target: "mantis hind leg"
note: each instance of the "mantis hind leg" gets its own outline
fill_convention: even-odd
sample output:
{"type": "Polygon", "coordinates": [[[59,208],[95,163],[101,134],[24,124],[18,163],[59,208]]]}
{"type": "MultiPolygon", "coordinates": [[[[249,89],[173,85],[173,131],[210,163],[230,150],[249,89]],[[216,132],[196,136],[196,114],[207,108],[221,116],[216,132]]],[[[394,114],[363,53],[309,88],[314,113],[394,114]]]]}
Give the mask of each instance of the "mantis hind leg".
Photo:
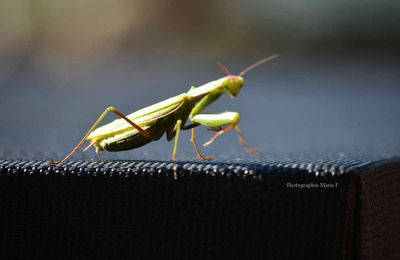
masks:
{"type": "Polygon", "coordinates": [[[48,164],[49,166],[54,165],[63,164],[78,151],[83,145],[87,138],[93,131],[101,122],[109,112],[112,112],[128,122],[131,126],[138,130],[143,136],[150,140],[156,140],[158,139],[150,134],[150,133],[143,129],[139,126],[126,117],[123,113],[119,112],[115,107],[108,107],[100,116],[95,122],[89,130],[78,144],[64,159],[60,161],[50,162],[48,164]]]}
{"type": "Polygon", "coordinates": [[[247,141],[242,132],[238,126],[240,119],[240,114],[237,112],[222,112],[224,113],[212,114],[198,114],[192,117],[190,121],[206,126],[214,128],[218,128],[226,126],[220,130],[207,142],[202,146],[207,146],[211,144],[220,136],[231,131],[231,130],[235,129],[239,137],[240,142],[247,152],[254,152],[258,150],[250,146],[247,141]]]}

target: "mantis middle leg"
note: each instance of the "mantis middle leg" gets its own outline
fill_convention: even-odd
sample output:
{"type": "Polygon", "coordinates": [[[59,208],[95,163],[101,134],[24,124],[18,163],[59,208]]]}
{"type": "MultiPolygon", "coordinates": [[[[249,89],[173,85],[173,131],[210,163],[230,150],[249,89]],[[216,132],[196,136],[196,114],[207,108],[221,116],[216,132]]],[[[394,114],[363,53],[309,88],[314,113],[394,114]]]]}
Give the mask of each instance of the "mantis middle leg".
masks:
{"type": "Polygon", "coordinates": [[[180,133],[182,121],[181,120],[177,120],[175,128],[175,137],[173,150],[172,155],[173,164],[174,176],[175,181],[177,178],[177,168],[176,157],[178,144],[180,133]]]}
{"type": "MultiPolygon", "coordinates": [[[[199,126],[201,124],[195,123],[191,123],[191,124],[183,126],[181,126],[180,130],[192,130],[191,140],[193,147],[194,147],[198,157],[201,160],[211,160],[214,158],[204,156],[201,154],[199,149],[196,143],[196,138],[195,127],[199,126]]],[[[167,130],[167,140],[169,141],[173,139],[175,137],[176,133],[176,127],[173,128],[175,129],[167,130]]]]}

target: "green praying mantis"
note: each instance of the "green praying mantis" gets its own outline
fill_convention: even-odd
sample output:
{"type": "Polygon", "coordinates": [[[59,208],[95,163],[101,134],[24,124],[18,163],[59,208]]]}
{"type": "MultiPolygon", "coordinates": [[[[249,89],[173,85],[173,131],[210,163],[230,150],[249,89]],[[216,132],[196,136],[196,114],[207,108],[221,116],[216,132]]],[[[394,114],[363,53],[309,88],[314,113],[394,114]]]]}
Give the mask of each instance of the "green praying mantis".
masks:
{"type": "Polygon", "coordinates": [[[191,87],[188,92],[175,96],[127,115],[123,114],[113,106],[109,107],[102,113],[76,147],[62,160],[48,163],[49,166],[63,164],[68,160],[84,145],[85,141],[90,141],[90,143],[83,151],[95,146],[96,152],[109,151],[113,152],[134,149],[143,146],[152,141],[158,140],[165,134],[168,141],[170,141],[175,137],[172,155],[174,174],[174,178],[177,179],[177,168],[176,159],[178,143],[181,130],[187,130],[191,129],[191,141],[200,160],[212,160],[213,158],[202,155],[196,143],[196,138],[195,127],[202,125],[216,131],[210,140],[202,146],[207,146],[213,143],[218,137],[235,129],[238,135],[240,142],[247,152],[254,152],[258,150],[250,146],[239,127],[240,115],[238,112],[227,111],[220,113],[200,113],[207,107],[221,97],[224,93],[228,93],[232,98],[236,98],[244,84],[244,80],[243,76],[248,72],[258,66],[279,56],[279,53],[261,60],[253,64],[245,69],[237,75],[232,75],[228,69],[221,63],[217,63],[227,75],[226,76],[198,87],[191,87]],[[98,128],[98,126],[110,111],[120,117],[112,122],[98,128]],[[189,119],[192,123],[186,124],[189,119]]]}

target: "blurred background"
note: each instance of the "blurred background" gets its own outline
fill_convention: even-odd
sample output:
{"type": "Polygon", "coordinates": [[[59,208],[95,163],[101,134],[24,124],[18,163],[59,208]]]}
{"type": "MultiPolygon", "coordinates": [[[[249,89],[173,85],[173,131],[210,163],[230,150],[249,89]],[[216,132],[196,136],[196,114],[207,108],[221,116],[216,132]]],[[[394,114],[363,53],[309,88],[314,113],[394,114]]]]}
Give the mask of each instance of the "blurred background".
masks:
{"type": "MultiPolygon", "coordinates": [[[[204,152],[217,158],[244,159],[349,157],[354,158],[380,158],[400,155],[400,51],[400,2],[388,0],[377,1],[271,0],[207,0],[203,1],[173,0],[168,1],[88,0],[67,1],[63,0],[3,0],[0,5],[0,106],[2,113],[0,120],[0,150],[3,157],[61,157],[71,150],[105,108],[112,105],[127,113],[188,90],[193,85],[198,86],[225,75],[215,63],[220,60],[233,72],[238,72],[257,60],[280,52],[280,58],[258,68],[246,75],[246,84],[236,101],[225,97],[209,107],[208,112],[237,111],[242,113],[241,127],[250,142],[262,150],[259,155],[248,155],[243,152],[234,133],[220,139],[204,152]]],[[[173,147],[164,140],[154,142],[138,150],[120,153],[89,154],[89,158],[168,159],[173,147]]],[[[179,157],[191,159],[196,157],[189,141],[190,131],[182,136],[179,157]]],[[[198,143],[206,142],[213,133],[204,129],[198,131],[198,143]]],[[[114,120],[112,114],[106,121],[114,120]]]]}

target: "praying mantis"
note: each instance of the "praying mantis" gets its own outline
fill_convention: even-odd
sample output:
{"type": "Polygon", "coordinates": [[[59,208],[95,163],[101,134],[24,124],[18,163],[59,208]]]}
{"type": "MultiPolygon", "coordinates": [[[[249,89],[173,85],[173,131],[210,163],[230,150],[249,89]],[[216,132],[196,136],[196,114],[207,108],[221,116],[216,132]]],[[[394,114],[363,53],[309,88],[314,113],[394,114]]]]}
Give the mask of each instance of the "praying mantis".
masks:
{"type": "Polygon", "coordinates": [[[84,145],[85,141],[90,141],[90,144],[82,150],[85,151],[94,146],[97,153],[104,151],[114,152],[135,149],[145,145],[153,141],[157,141],[165,134],[168,141],[171,141],[175,137],[172,155],[174,174],[174,178],[177,179],[177,166],[176,159],[178,143],[181,130],[191,130],[191,141],[199,159],[204,160],[212,160],[213,158],[202,155],[196,143],[196,138],[195,127],[200,126],[204,126],[216,131],[210,140],[202,146],[207,146],[211,144],[220,136],[234,129],[237,132],[240,142],[247,152],[254,152],[258,150],[250,146],[239,127],[240,115],[238,112],[227,111],[220,113],[201,113],[204,109],[217,100],[225,93],[228,93],[232,98],[236,98],[244,84],[244,80],[243,76],[248,72],[258,66],[279,56],[279,54],[274,55],[263,59],[253,64],[245,69],[237,75],[233,75],[223,64],[218,62],[218,64],[227,75],[226,76],[198,87],[192,86],[188,92],[175,96],[127,115],[123,114],[119,110],[112,106],[108,107],[104,111],[77,145],[65,158],[60,161],[48,162],[49,166],[63,164],[67,161],[84,145]],[[98,127],[103,120],[110,111],[120,117],[112,122],[102,126],[98,127]],[[188,119],[191,121],[187,124],[188,119]]]}

